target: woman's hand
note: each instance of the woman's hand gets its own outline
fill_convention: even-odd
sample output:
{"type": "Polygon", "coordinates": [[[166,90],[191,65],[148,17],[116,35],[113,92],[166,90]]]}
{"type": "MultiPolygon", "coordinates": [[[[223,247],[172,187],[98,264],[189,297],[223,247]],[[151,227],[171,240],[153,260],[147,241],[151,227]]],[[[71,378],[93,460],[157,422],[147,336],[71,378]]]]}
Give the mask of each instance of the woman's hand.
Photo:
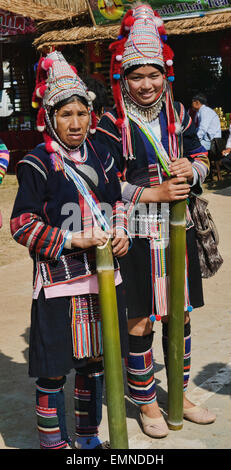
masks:
{"type": "Polygon", "coordinates": [[[231,148],[227,148],[225,149],[221,152],[223,156],[227,156],[231,151],[231,148]]]}
{"type": "Polygon", "coordinates": [[[159,193],[158,196],[158,202],[171,202],[179,200],[183,200],[187,198],[189,194],[190,190],[190,187],[188,183],[187,185],[186,179],[183,177],[178,177],[174,178],[171,178],[165,181],[157,187],[159,193]]]}
{"type": "Polygon", "coordinates": [[[146,203],[146,204],[154,202],[171,202],[179,200],[183,200],[187,198],[189,194],[190,190],[190,185],[186,182],[186,178],[182,177],[176,177],[174,178],[169,178],[159,185],[151,188],[145,188],[143,191],[139,200],[140,203],[146,203]]]}
{"type": "Polygon", "coordinates": [[[114,235],[112,241],[112,250],[114,255],[118,257],[121,257],[127,254],[129,246],[129,240],[127,235],[123,229],[117,229],[116,231],[115,229],[114,235]]]}
{"type": "Polygon", "coordinates": [[[172,177],[183,177],[187,179],[187,182],[192,183],[193,179],[193,171],[191,162],[186,158],[181,158],[177,159],[173,159],[170,164],[169,167],[170,172],[172,177]]]}
{"type": "Polygon", "coordinates": [[[111,231],[105,232],[99,227],[92,227],[94,229],[83,232],[72,233],[72,240],[71,244],[72,248],[77,247],[83,249],[87,249],[94,246],[103,246],[107,242],[110,237],[112,237],[112,250],[114,255],[119,257],[123,256],[127,253],[129,245],[129,241],[128,237],[123,229],[118,229],[113,232],[111,231]]]}
{"type": "Polygon", "coordinates": [[[94,246],[102,246],[107,242],[109,237],[110,237],[110,234],[102,230],[100,227],[96,226],[89,230],[84,232],[76,232],[72,233],[72,241],[71,243],[72,247],[77,247],[83,249],[87,249],[94,246]]]}

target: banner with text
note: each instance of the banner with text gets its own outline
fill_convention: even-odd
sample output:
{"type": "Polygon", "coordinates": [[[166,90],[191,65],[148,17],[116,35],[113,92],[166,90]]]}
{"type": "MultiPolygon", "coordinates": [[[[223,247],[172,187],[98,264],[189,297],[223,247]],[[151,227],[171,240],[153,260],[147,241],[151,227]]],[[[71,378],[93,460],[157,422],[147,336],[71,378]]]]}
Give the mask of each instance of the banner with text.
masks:
{"type": "Polygon", "coordinates": [[[11,12],[0,9],[0,35],[3,36],[10,36],[14,35],[23,34],[34,33],[36,29],[35,26],[34,22],[32,19],[21,16],[23,15],[18,15],[11,12]]]}
{"type": "MultiPolygon", "coordinates": [[[[220,12],[225,10],[231,8],[231,0],[189,0],[185,1],[173,0],[146,0],[143,2],[151,5],[153,9],[157,10],[161,17],[168,20],[178,18],[203,15],[209,12],[220,12]]],[[[90,0],[90,4],[96,23],[100,25],[120,22],[127,10],[132,8],[132,4],[138,0],[90,0]]]]}

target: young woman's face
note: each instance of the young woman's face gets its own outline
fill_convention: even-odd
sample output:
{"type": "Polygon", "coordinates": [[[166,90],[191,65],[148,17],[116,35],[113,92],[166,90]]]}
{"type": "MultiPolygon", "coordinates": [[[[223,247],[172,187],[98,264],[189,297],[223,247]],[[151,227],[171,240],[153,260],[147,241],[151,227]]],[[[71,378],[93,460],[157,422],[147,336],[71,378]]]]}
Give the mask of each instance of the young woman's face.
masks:
{"type": "Polygon", "coordinates": [[[56,131],[59,137],[63,143],[70,147],[76,147],[80,145],[83,141],[87,132],[90,118],[88,110],[85,105],[79,101],[75,101],[61,107],[56,113],[56,131]]]}
{"type": "Polygon", "coordinates": [[[146,65],[140,67],[128,74],[126,78],[128,83],[129,89],[131,95],[137,103],[144,106],[147,105],[151,105],[155,100],[158,95],[162,89],[164,81],[164,76],[159,70],[154,67],[150,65],[146,65]]]}

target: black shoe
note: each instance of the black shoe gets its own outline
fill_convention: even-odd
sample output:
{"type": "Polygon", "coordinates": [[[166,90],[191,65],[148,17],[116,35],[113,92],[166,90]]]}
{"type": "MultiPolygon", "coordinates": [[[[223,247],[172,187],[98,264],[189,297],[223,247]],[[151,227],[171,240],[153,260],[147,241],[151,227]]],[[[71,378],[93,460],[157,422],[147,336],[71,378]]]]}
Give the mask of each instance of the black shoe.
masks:
{"type": "Polygon", "coordinates": [[[229,171],[231,171],[231,157],[226,157],[222,159],[221,162],[222,166],[229,171]]]}
{"type": "Polygon", "coordinates": [[[94,448],[95,449],[111,449],[109,441],[104,441],[106,442],[103,442],[94,448]]]}

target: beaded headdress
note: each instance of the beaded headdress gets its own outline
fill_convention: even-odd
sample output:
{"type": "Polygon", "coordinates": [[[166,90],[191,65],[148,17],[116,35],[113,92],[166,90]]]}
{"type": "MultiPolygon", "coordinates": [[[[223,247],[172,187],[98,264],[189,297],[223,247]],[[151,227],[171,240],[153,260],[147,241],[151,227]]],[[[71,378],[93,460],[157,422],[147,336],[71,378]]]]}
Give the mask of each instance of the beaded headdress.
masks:
{"type": "Polygon", "coordinates": [[[55,106],[60,102],[74,95],[77,95],[85,99],[88,105],[91,116],[91,127],[94,132],[96,122],[93,110],[92,102],[95,97],[93,93],[89,92],[86,86],[79,76],[74,66],[69,65],[60,51],[53,51],[46,56],[41,58],[38,64],[35,90],[32,97],[32,106],[35,108],[40,108],[37,117],[37,129],[44,134],[43,135],[47,151],[51,153],[57,150],[57,135],[54,130],[51,122],[49,116],[51,109],[55,109],[55,106]]]}
{"type": "Polygon", "coordinates": [[[116,123],[122,134],[123,149],[125,158],[133,158],[131,144],[130,128],[127,116],[125,103],[124,99],[126,92],[124,84],[124,74],[132,66],[137,65],[137,67],[150,64],[161,68],[166,77],[166,81],[163,92],[167,110],[168,124],[169,133],[173,134],[177,132],[178,128],[175,117],[170,83],[174,80],[173,61],[174,54],[167,42],[167,36],[163,21],[157,12],[152,10],[151,6],[143,3],[136,3],[132,9],[128,10],[122,21],[119,35],[116,41],[111,44],[109,48],[112,54],[110,75],[113,94],[118,116],[116,123]]]}
{"type": "Polygon", "coordinates": [[[124,71],[134,65],[151,64],[159,65],[164,69],[164,62],[162,50],[163,48],[157,26],[158,22],[157,22],[152,8],[148,5],[139,5],[133,10],[133,14],[130,19],[131,25],[127,41],[124,50],[121,63],[124,71]]]}

